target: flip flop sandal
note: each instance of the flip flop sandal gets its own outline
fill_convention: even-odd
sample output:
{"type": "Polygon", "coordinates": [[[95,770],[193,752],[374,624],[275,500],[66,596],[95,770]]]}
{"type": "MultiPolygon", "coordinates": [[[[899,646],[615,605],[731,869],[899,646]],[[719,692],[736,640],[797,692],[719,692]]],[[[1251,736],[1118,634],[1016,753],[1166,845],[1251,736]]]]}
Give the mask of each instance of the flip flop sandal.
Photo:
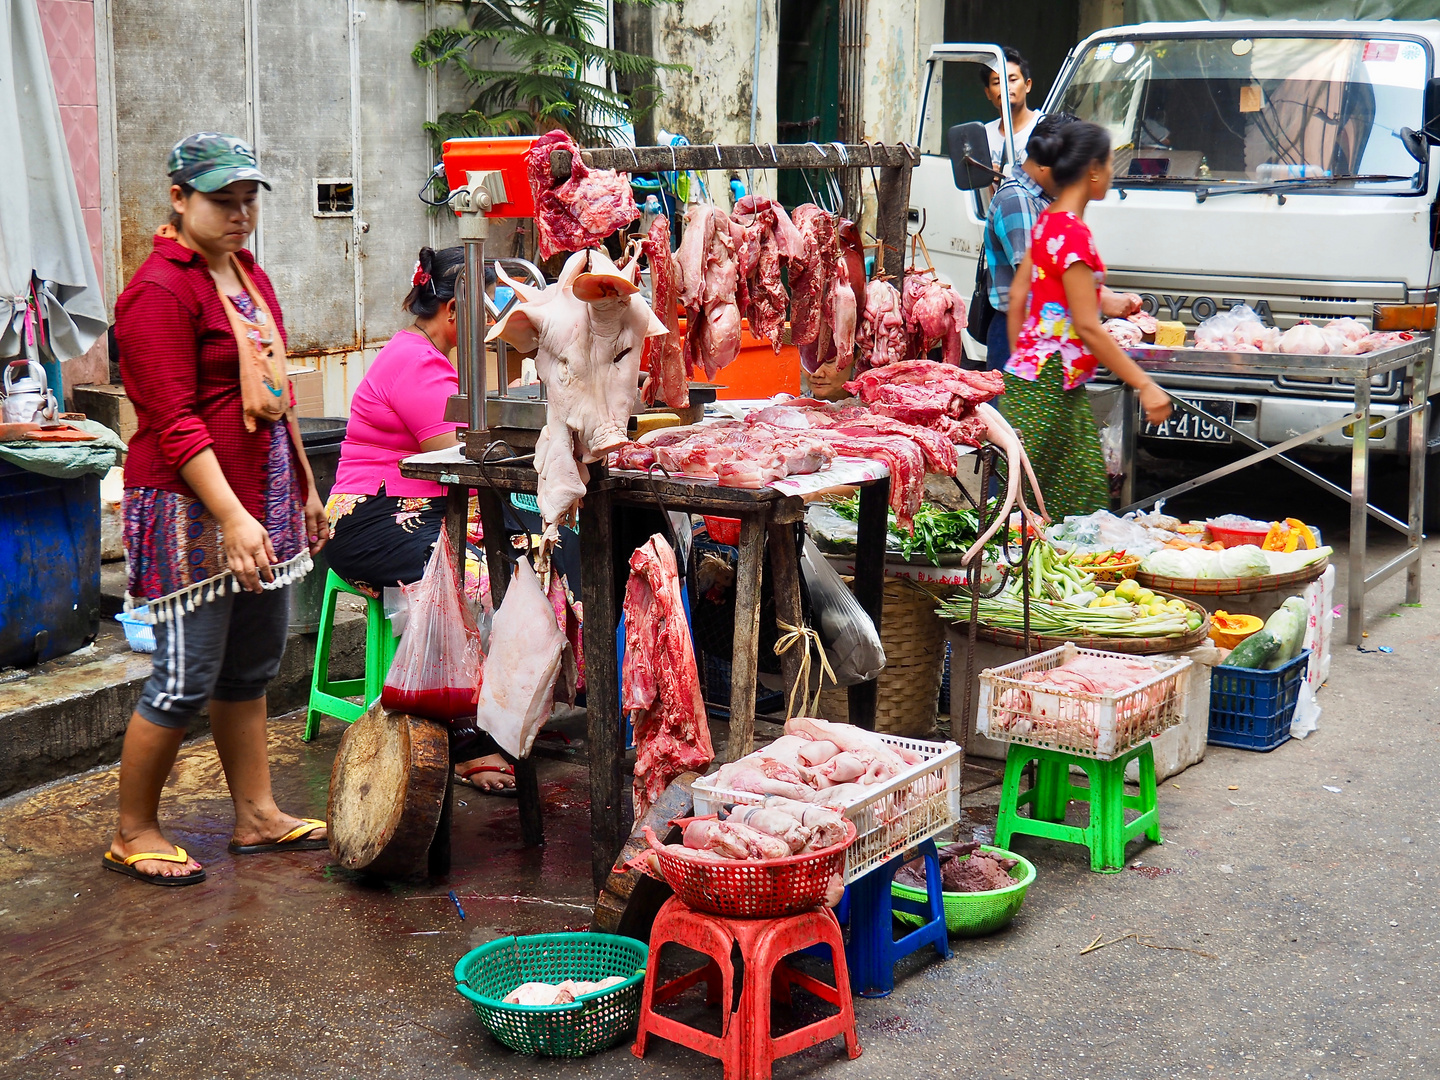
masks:
{"type": "Polygon", "coordinates": [[[174,887],[198,884],[206,879],[206,872],[203,868],[181,875],[168,876],[141,872],[133,865],[139,861],[152,860],[184,864],[190,859],[184,848],[176,846],[176,854],[160,853],[139,853],[120,859],[107,849],[102,860],[104,868],[152,885],[174,887]]]}
{"type": "Polygon", "coordinates": [[[255,844],[241,845],[231,841],[228,845],[229,852],[238,855],[245,855],[284,851],[304,851],[329,849],[328,838],[313,838],[309,834],[320,828],[325,828],[327,824],[323,819],[301,819],[302,823],[280,838],[274,841],[255,844]]]}
{"type": "Polygon", "coordinates": [[[489,772],[512,777],[512,782],[515,774],[513,766],[477,766],[462,773],[454,772],[456,782],[465,784],[486,795],[503,798],[517,798],[517,791],[513,784],[509,787],[493,788],[484,788],[474,782],[471,778],[477,774],[489,772]]]}

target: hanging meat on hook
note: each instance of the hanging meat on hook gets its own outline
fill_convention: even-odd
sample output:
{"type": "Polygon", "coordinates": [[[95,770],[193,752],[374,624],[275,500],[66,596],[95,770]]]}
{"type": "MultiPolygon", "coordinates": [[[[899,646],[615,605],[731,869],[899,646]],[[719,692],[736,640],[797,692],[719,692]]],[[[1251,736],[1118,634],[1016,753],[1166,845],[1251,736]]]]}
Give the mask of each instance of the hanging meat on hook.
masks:
{"type": "Polygon", "coordinates": [[[558,525],[571,520],[589,479],[586,466],[626,443],[626,425],[636,403],[640,359],[646,338],[665,336],[669,330],[639,294],[634,260],[622,271],[601,250],[587,250],[571,255],[556,282],[542,290],[503,277],[521,298],[492,329],[486,340],[501,339],[523,352],[535,351],[537,371],[546,389],[546,423],[536,444],[537,498],[549,543],[558,537],[558,525]]]}
{"type": "Polygon", "coordinates": [[[776,354],[780,353],[789,298],[781,281],[782,263],[789,269],[793,291],[795,276],[806,269],[807,243],[782,206],[766,196],[747,195],[736,203],[732,220],[743,228],[743,235],[737,247],[738,275],[744,291],[744,309],[752,334],[771,342],[776,354]]]}
{"type": "Polygon", "coordinates": [[[859,318],[856,341],[861,350],[861,370],[889,365],[904,359],[907,342],[901,292],[887,280],[876,278],[868,283],[865,293],[864,309],[859,318]]]}
{"type": "Polygon", "coordinates": [[[959,366],[964,357],[961,329],[966,325],[966,305],[957,291],[939,280],[933,270],[918,271],[913,269],[905,275],[902,291],[902,312],[908,337],[906,355],[913,358],[924,357],[937,345],[943,344],[943,362],[959,366]]]}
{"type": "Polygon", "coordinates": [[[598,246],[602,240],[640,216],[630,185],[629,175],[610,170],[592,170],[583,161],[579,147],[565,131],[556,128],[538,137],[526,154],[527,170],[534,200],[540,258],[547,259],[558,253],[598,246]],[[571,155],[571,175],[560,182],[552,178],[550,156],[554,150],[569,150],[571,155]]]}
{"type": "Polygon", "coordinates": [[[677,254],[679,274],[679,299],[686,313],[687,325],[683,356],[684,362],[692,372],[699,367],[709,380],[737,357],[741,346],[741,311],[736,297],[739,280],[734,233],[730,217],[714,205],[698,204],[687,211],[685,231],[677,254]]]}
{"type": "Polygon", "coordinates": [[[652,308],[667,328],[667,336],[651,338],[647,342],[649,372],[643,387],[644,399],[647,405],[662,404],[677,408],[689,407],[688,371],[684,358],[684,340],[678,328],[677,310],[679,287],[679,270],[671,249],[669,220],[663,215],[656,217],[642,246],[650,271],[652,308]]]}

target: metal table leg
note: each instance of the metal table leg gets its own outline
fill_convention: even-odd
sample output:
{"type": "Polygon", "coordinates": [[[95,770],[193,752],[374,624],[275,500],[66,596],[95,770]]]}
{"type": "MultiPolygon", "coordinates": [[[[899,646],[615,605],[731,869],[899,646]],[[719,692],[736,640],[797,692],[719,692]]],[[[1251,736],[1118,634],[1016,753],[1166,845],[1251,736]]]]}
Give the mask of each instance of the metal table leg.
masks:
{"type": "Polygon", "coordinates": [[[1365,565],[1367,534],[1367,511],[1369,478],[1370,380],[1366,377],[1356,379],[1354,385],[1354,406],[1357,417],[1353,427],[1350,514],[1349,571],[1347,609],[1347,642],[1358,646],[1363,638],[1366,589],[1365,565]]]}

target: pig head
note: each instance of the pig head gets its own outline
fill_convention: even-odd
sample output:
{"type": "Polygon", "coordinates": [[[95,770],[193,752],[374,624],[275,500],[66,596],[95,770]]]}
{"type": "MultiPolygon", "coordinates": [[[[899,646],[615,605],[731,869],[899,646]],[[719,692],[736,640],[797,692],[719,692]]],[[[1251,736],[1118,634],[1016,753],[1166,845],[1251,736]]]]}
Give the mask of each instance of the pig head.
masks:
{"type": "Polygon", "coordinates": [[[547,418],[536,460],[542,494],[551,498],[540,498],[542,515],[548,523],[565,519],[583,491],[583,462],[595,462],[626,442],[627,421],[635,407],[639,382],[639,367],[645,339],[669,333],[640,294],[633,263],[621,270],[600,250],[586,250],[570,256],[558,280],[542,292],[529,287],[520,292],[521,299],[492,330],[486,340],[502,339],[523,352],[536,351],[536,368],[547,394],[547,418]]]}

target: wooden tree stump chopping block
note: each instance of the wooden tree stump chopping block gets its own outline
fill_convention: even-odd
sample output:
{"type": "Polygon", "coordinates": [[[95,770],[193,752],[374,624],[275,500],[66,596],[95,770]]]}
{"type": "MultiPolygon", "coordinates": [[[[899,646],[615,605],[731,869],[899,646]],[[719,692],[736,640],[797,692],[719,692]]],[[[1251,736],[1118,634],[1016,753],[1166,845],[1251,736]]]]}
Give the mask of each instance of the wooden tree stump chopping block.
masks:
{"type": "Polygon", "coordinates": [[[592,929],[597,932],[616,934],[648,942],[650,930],[660,906],[673,894],[667,885],[640,871],[627,868],[626,862],[650,849],[643,829],[648,825],[663,842],[678,842],[679,830],[670,826],[669,821],[691,816],[694,811],[692,786],[699,778],[699,773],[687,772],[676,778],[636,826],[616,859],[614,866],[597,899],[592,929]]]}
{"type": "Polygon", "coordinates": [[[377,703],[345,731],[337,752],[330,781],[327,814],[330,852],[343,867],[380,877],[402,879],[426,876],[428,857],[443,810],[450,767],[447,728],[440,723],[386,710],[377,703]]]}

